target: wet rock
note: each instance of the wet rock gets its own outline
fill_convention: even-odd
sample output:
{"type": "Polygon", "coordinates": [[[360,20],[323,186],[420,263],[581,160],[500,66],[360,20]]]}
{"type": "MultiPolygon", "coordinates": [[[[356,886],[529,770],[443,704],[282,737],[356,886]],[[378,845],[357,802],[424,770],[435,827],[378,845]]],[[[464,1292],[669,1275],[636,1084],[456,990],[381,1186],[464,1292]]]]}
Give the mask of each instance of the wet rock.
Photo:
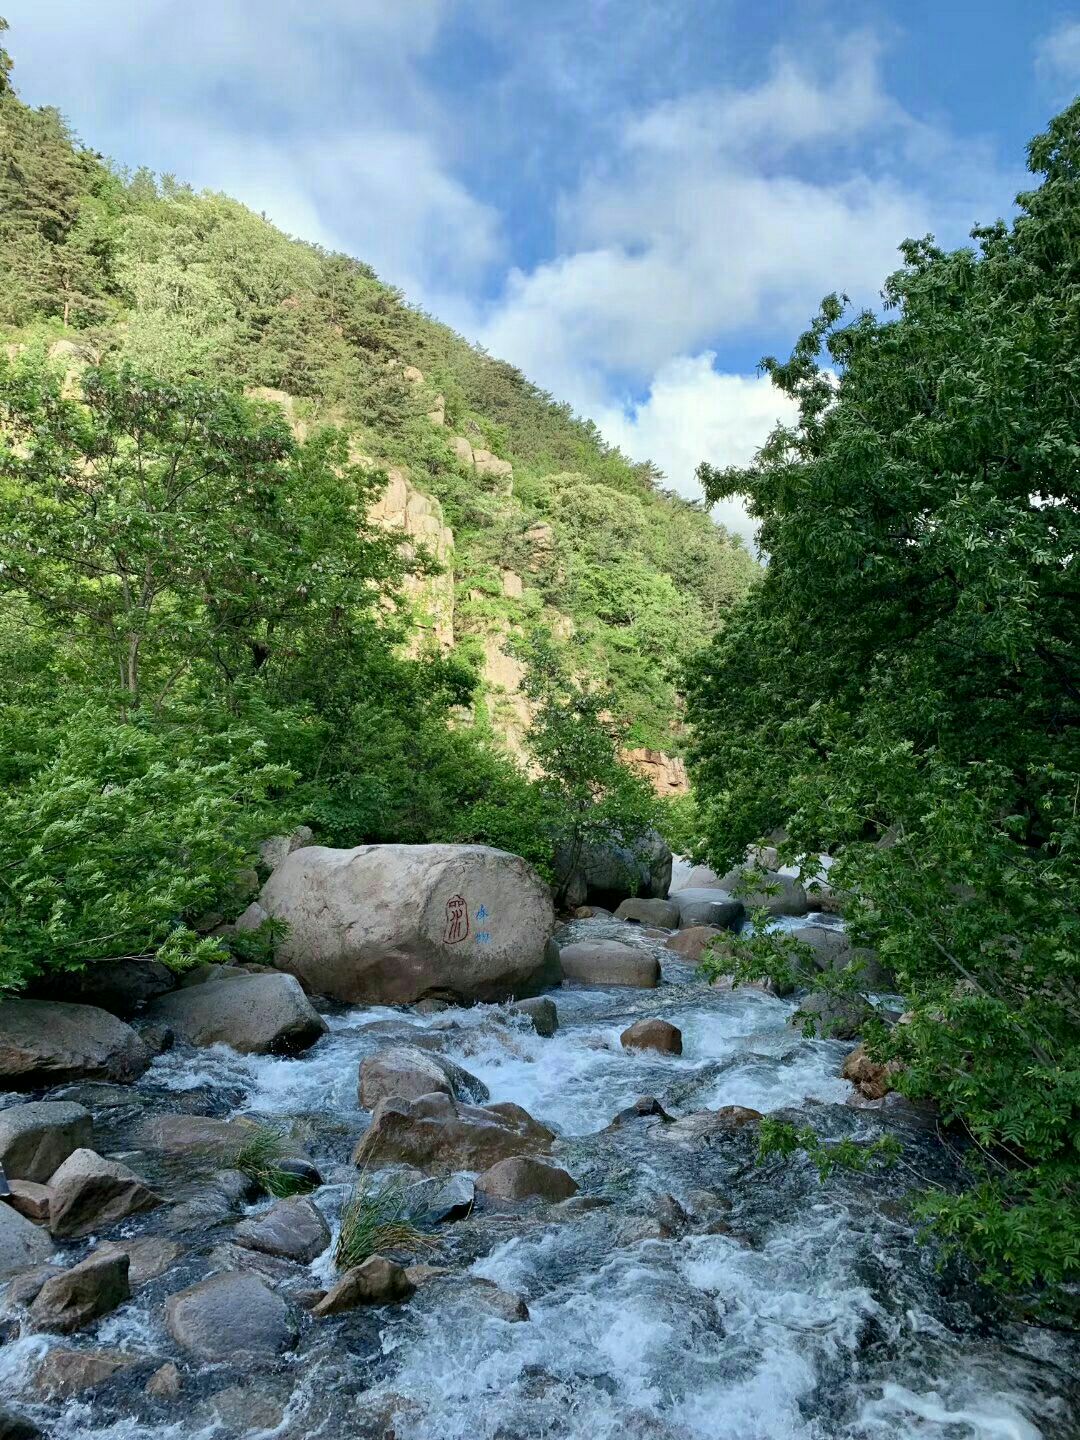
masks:
{"type": "Polygon", "coordinates": [[[577,1193],[579,1186],[567,1171],[531,1156],[512,1156],[496,1164],[481,1174],[476,1181],[476,1190],[493,1200],[518,1201],[537,1198],[552,1202],[564,1200],[577,1193]]]}
{"type": "Polygon", "coordinates": [[[880,1063],[870,1059],[864,1044],[860,1044],[845,1058],[841,1071],[842,1078],[851,1081],[862,1098],[871,1101],[879,1101],[892,1091],[892,1080],[902,1068],[896,1062],[880,1063]]]}
{"type": "Polygon", "coordinates": [[[210,1405],[220,1423],[229,1431],[242,1435],[248,1435],[258,1432],[272,1432],[278,1430],[284,1420],[285,1406],[277,1397],[254,1389],[250,1384],[230,1386],[211,1397],[210,1405]]]}
{"type": "Polygon", "coordinates": [[[16,1105],[0,1111],[0,1164],[9,1180],[18,1179],[44,1184],[74,1150],[93,1145],[93,1124],[90,1112],[76,1103],[47,1101],[16,1105]]]}
{"type": "Polygon", "coordinates": [[[63,1268],[54,1264],[38,1265],[32,1269],[21,1272],[8,1282],[4,1291],[4,1299],[8,1307],[28,1307],[40,1291],[45,1282],[52,1277],[63,1273],[63,1268]]]}
{"type": "Polygon", "coordinates": [[[40,1330],[69,1334],[116,1308],[130,1298],[129,1261],[125,1254],[99,1255],[95,1253],[81,1263],[45,1282],[29,1309],[31,1323],[40,1330]]]}
{"type": "Polygon", "coordinates": [[[323,1183],[323,1178],[317,1167],[304,1156],[288,1156],[277,1159],[274,1163],[275,1169],[279,1174],[291,1176],[298,1186],[311,1190],[318,1189],[323,1183]]]}
{"type": "Polygon", "coordinates": [[[360,1108],[373,1111],[381,1100],[392,1097],[413,1100],[423,1095],[438,1092],[456,1099],[464,1099],[482,1103],[490,1097],[487,1087],[475,1076],[439,1056],[408,1045],[399,1045],[365,1058],[360,1067],[358,1096],[360,1108]]]}
{"type": "Polygon", "coordinates": [[[452,1008],[448,1002],[433,998],[426,998],[417,1002],[413,1007],[415,1013],[422,1015],[433,1015],[442,1013],[452,1008]]]}
{"type": "Polygon", "coordinates": [[[240,1272],[227,1272],[214,1275],[171,1296],[166,1303],[166,1326],[174,1341],[205,1361],[242,1363],[248,1357],[259,1359],[275,1357],[292,1348],[296,1340],[297,1332],[285,1301],[254,1274],[240,1272]]]}
{"type": "Polygon", "coordinates": [[[72,1001],[98,1007],[126,1020],[148,1002],[172,990],[177,983],[175,974],[158,961],[152,959],[130,958],[95,962],[78,972],[67,971],[35,981],[29,993],[34,999],[72,1001]]]}
{"type": "Polygon", "coordinates": [[[823,991],[815,991],[803,998],[798,1008],[789,1019],[789,1025],[800,1029],[808,1023],[812,1024],[814,1034],[820,1038],[847,1040],[857,1039],[864,1026],[875,1014],[874,1008],[864,997],[856,995],[832,995],[823,991]]]}
{"type": "Polygon", "coordinates": [[[650,1241],[662,1241],[672,1238],[674,1232],[657,1216],[653,1215],[625,1216],[618,1224],[615,1237],[615,1244],[624,1247],[650,1241]]]}
{"type": "Polygon", "coordinates": [[[682,1055],[682,1033],[677,1027],[659,1018],[651,1018],[636,1022],[623,1031],[620,1037],[621,1046],[626,1049],[655,1051],[660,1053],[682,1055]]]}
{"type": "Polygon", "coordinates": [[[406,1275],[413,1284],[418,1287],[431,1281],[450,1275],[454,1273],[449,1267],[425,1263],[419,1263],[406,1268],[406,1275]]]}
{"type": "Polygon", "coordinates": [[[660,927],[665,930],[675,929],[679,922],[679,908],[669,900],[656,898],[651,899],[631,898],[620,903],[615,912],[615,919],[660,927]]]}
{"type": "Polygon", "coordinates": [[[675,1140],[706,1141],[716,1136],[734,1133],[747,1126],[759,1123],[763,1117],[761,1113],[751,1108],[734,1105],[729,1105],[713,1110],[702,1110],[677,1119],[662,1132],[665,1138],[675,1140]]]}
{"type": "Polygon", "coordinates": [[[43,1432],[27,1417],[16,1412],[0,1402],[0,1440],[42,1440],[43,1432]]]}
{"type": "Polygon", "coordinates": [[[817,924],[797,927],[791,931],[792,937],[814,950],[813,965],[820,972],[848,970],[853,964],[858,966],[860,987],[869,991],[892,991],[895,987],[895,977],[880,961],[876,951],[869,948],[853,946],[849,935],[838,927],[817,924]]]}
{"type": "Polygon", "coordinates": [[[109,1350],[74,1350],[55,1348],[47,1352],[35,1373],[34,1382],[36,1389],[51,1400],[66,1399],[90,1390],[97,1390],[122,1373],[140,1364],[140,1358],[129,1353],[109,1350]]]}
{"type": "Polygon", "coordinates": [[[163,1114],[144,1118],[135,1133],[136,1141],[141,1147],[174,1156],[201,1156],[216,1164],[231,1160],[257,1130],[253,1124],[241,1118],[227,1120],[219,1118],[180,1114],[163,1114]]]}
{"type": "Polygon", "coordinates": [[[654,1096],[641,1096],[630,1105],[617,1113],[606,1128],[612,1130],[641,1119],[659,1119],[666,1123],[671,1123],[673,1119],[654,1096]]]}
{"type": "Polygon", "coordinates": [[[451,1222],[466,1218],[473,1208],[475,1197],[475,1185],[466,1175],[455,1175],[446,1180],[427,1179],[408,1187],[404,1195],[404,1209],[408,1215],[429,1225],[451,1222]]]}
{"type": "Polygon", "coordinates": [[[665,942],[665,948],[673,951],[689,963],[696,964],[700,963],[710,942],[720,935],[730,938],[730,931],[713,924],[693,925],[682,929],[665,942]]]}
{"type": "Polygon", "coordinates": [[[52,1253],[53,1245],[48,1233],[17,1212],[7,1203],[0,1201],[0,1280],[44,1263],[52,1253]]]}
{"type": "Polygon", "coordinates": [[[145,1393],[155,1399],[170,1400],[177,1398],[182,1391],[182,1378],[178,1367],[172,1362],[168,1362],[155,1371],[146,1384],[145,1393]]]}
{"type": "Polygon", "coordinates": [[[554,858],[554,870],[565,895],[565,902],[570,909],[583,904],[612,909],[624,900],[632,898],[665,898],[671,882],[672,854],[666,843],[655,830],[647,830],[633,848],[600,841],[583,844],[575,855],[568,850],[560,850],[554,858]]]}
{"type": "Polygon", "coordinates": [[[527,1304],[520,1295],[503,1289],[494,1283],[481,1277],[469,1277],[472,1282],[472,1297],[475,1303],[494,1317],[509,1323],[519,1323],[529,1321],[531,1317],[527,1304]]]}
{"type": "Polygon", "coordinates": [[[146,1069],[151,1055],[131,1026],[102,1009],[93,1006],[26,999],[7,999],[0,1001],[0,1088],[24,1090],[84,1080],[132,1081],[146,1069]]]}
{"type": "Polygon", "coordinates": [[[617,941],[616,940],[578,941],[560,948],[559,957],[564,983],[570,985],[609,986],[624,986],[640,988],[655,988],[661,979],[659,962],[648,952],[617,941]]]}
{"type": "Polygon", "coordinates": [[[300,825],[288,835],[276,835],[270,837],[259,846],[259,861],[267,870],[274,871],[293,852],[311,845],[314,840],[314,832],[307,825],[300,825]]]}
{"type": "Polygon", "coordinates": [[[327,1293],[311,1312],[314,1317],[322,1318],[364,1305],[380,1305],[400,1303],[406,1300],[414,1293],[416,1288],[403,1267],[379,1255],[375,1255],[348,1271],[327,1293]]]}
{"type": "Polygon", "coordinates": [[[183,1234],[193,1231],[204,1231],[214,1225],[228,1220],[258,1194],[258,1186],[250,1177],[242,1172],[230,1169],[217,1172],[207,1182],[170,1210],[165,1223],[170,1233],[183,1234]]]}
{"type": "Polygon", "coordinates": [[[326,1249],[331,1239],[330,1229],[318,1208],[309,1199],[293,1198],[278,1201],[263,1214],[243,1222],[235,1231],[235,1241],[240,1246],[307,1265],[326,1249]]]}
{"type": "Polygon", "coordinates": [[[722,889],[686,888],[675,893],[671,898],[678,911],[678,928],[690,928],[704,926],[730,929],[743,918],[746,908],[742,900],[722,889]]]}
{"type": "Polygon", "coordinates": [[[748,911],[763,908],[773,915],[804,916],[811,909],[805,888],[794,877],[773,870],[759,871],[752,867],[737,867],[719,879],[719,888],[737,895],[748,911]]]}
{"type": "Polygon", "coordinates": [[[310,1280],[306,1267],[285,1258],[251,1249],[232,1242],[225,1242],[215,1246],[209,1253],[209,1262],[215,1270],[251,1273],[265,1280],[275,1288],[290,1287],[305,1280],[310,1280]]]}
{"type": "Polygon", "coordinates": [[[307,1049],[326,1032],[326,1023],[310,1003],[296,978],[290,974],[244,974],[239,979],[219,980],[175,992],[156,1001],[149,1009],[150,1018],[170,1025],[181,1038],[200,1046],[223,1043],[244,1054],[293,1054],[307,1049]]]}
{"type": "Polygon", "coordinates": [[[36,1224],[44,1225],[48,1224],[53,1192],[49,1186],[21,1180],[10,1180],[9,1185],[8,1204],[19,1213],[36,1224]]]}
{"type": "Polygon", "coordinates": [[[128,1278],[131,1288],[136,1289],[165,1273],[179,1260],[184,1252],[177,1242],[161,1236],[148,1236],[124,1240],[103,1242],[96,1247],[94,1255],[101,1258],[126,1256],[129,1263],[128,1278]]]}
{"type": "Polygon", "coordinates": [[[535,1033],[544,1038],[549,1038],[555,1034],[558,1028],[558,1013],[556,1005],[549,997],[543,996],[526,999],[516,1002],[509,1007],[511,1013],[525,1014],[531,1019],[535,1033]]]}
{"type": "Polygon", "coordinates": [[[289,932],[275,956],[279,966],[306,981],[313,989],[350,1003],[408,1003],[430,995],[461,1000],[498,1000],[537,991],[553,981],[552,966],[544,951],[555,921],[549,889],[525,860],[488,847],[473,845],[370,845],[344,851],[315,846],[295,852],[271,875],[259,899],[266,912],[289,923],[289,932]]]}
{"type": "Polygon", "coordinates": [[[50,1210],[50,1228],[54,1236],[71,1238],[86,1235],[133,1215],[147,1211],[162,1203],[161,1197],[147,1187],[137,1175],[120,1162],[107,1160],[90,1149],[78,1149],[51,1176],[50,1184],[53,1194],[50,1210]]]}
{"type": "Polygon", "coordinates": [[[412,1102],[395,1099],[382,1100],[376,1109],[370,1127],[356,1148],[353,1162],[359,1166],[396,1161],[428,1169],[437,1165],[454,1170],[483,1170],[507,1156],[539,1151],[547,1152],[555,1134],[512,1103],[478,1107],[461,1104],[441,1094],[431,1094],[412,1102]]]}

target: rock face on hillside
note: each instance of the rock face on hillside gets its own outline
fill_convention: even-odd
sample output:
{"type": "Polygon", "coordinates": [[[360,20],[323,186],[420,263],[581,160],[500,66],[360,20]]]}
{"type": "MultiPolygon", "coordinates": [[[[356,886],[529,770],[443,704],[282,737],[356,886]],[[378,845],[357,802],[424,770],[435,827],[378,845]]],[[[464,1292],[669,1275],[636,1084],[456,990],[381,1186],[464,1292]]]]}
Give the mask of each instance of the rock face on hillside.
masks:
{"type": "Polygon", "coordinates": [[[314,991],[351,1003],[409,1003],[426,997],[489,1001],[536,993],[559,979],[557,967],[545,952],[555,921],[548,887],[523,859],[485,846],[423,845],[371,845],[348,850],[311,847],[294,852],[269,878],[260,896],[259,908],[290,925],[275,961],[314,991]]]}
{"type": "Polygon", "coordinates": [[[387,530],[399,532],[404,539],[406,556],[414,556],[422,549],[441,566],[441,574],[407,577],[403,586],[405,594],[416,605],[420,630],[431,635],[445,652],[454,644],[454,622],[453,533],[445,523],[441,506],[438,500],[419,491],[400,468],[390,468],[386,487],[369,511],[369,519],[387,530]]]}
{"type": "Polygon", "coordinates": [[[646,748],[636,748],[622,752],[621,758],[634,768],[650,782],[656,794],[662,798],[687,794],[689,790],[689,781],[685,764],[681,757],[668,755],[662,751],[646,748]]]}

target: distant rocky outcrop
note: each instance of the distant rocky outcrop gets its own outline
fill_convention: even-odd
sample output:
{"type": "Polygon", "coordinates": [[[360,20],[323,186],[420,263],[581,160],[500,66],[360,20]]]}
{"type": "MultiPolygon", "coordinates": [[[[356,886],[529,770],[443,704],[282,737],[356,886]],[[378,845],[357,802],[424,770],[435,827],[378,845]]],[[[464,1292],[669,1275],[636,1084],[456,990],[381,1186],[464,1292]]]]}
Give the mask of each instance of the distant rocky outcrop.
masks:
{"type": "Polygon", "coordinates": [[[687,794],[689,790],[689,781],[685,764],[681,757],[669,755],[659,750],[640,747],[623,751],[621,758],[639,772],[652,786],[656,794],[662,798],[687,794]]]}

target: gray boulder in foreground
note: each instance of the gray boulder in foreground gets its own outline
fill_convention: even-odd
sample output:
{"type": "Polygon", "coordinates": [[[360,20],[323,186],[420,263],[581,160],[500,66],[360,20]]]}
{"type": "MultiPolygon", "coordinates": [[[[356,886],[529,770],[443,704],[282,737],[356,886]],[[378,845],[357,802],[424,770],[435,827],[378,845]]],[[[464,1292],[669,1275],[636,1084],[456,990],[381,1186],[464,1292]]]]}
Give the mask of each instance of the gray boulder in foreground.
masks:
{"type": "Polygon", "coordinates": [[[131,1027],[106,1011],[93,1006],[19,998],[0,1001],[0,1089],[28,1090],[70,1082],[97,1080],[126,1083],[135,1079],[147,1068],[151,1057],[149,1050],[131,1027]]]}
{"type": "Polygon", "coordinates": [[[120,1162],[108,1160],[89,1149],[79,1149],[69,1156],[51,1177],[50,1228],[57,1237],[76,1237],[83,1236],[159,1205],[162,1201],[134,1172],[120,1162]]]}
{"type": "Polygon", "coordinates": [[[564,983],[573,986],[625,986],[639,988],[655,988],[659,983],[661,976],[660,964],[653,955],[642,949],[613,940],[600,939],[593,941],[578,941],[560,948],[559,957],[564,983]]]}
{"type": "Polygon", "coordinates": [[[409,1045],[397,1045],[363,1059],[360,1067],[358,1098],[361,1109],[373,1110],[382,1099],[394,1096],[409,1100],[417,1099],[422,1095],[438,1092],[454,1098],[482,1103],[489,1098],[488,1089],[479,1079],[455,1064],[437,1055],[409,1045]]]}
{"type": "Polygon", "coordinates": [[[248,1358],[267,1359],[275,1357],[295,1345],[297,1332],[285,1301],[260,1278],[249,1272],[230,1271],[216,1274],[170,1297],[166,1304],[166,1326],[174,1340],[199,1358],[211,1362],[242,1362],[248,1358]]]}
{"type": "Polygon", "coordinates": [[[147,1011],[153,1020],[170,1026],[177,1036],[200,1047],[221,1042],[244,1054],[291,1054],[307,1049],[326,1032],[326,1024],[307,998],[295,976],[288,974],[246,974],[192,986],[161,997],[147,1011]]]}
{"type": "Polygon", "coordinates": [[[310,990],[350,1003],[410,1003],[426,997],[485,1002],[534,993],[553,981],[552,964],[544,950],[555,923],[549,889],[526,861],[505,852],[478,845],[369,845],[347,850],[313,846],[292,852],[272,874],[259,896],[259,909],[290,926],[274,957],[278,966],[300,978],[310,990]]]}
{"type": "Polygon", "coordinates": [[[0,1110],[0,1164],[9,1180],[18,1179],[44,1184],[74,1150],[90,1146],[94,1137],[91,1113],[81,1105],[69,1101],[27,1103],[0,1110]]]}

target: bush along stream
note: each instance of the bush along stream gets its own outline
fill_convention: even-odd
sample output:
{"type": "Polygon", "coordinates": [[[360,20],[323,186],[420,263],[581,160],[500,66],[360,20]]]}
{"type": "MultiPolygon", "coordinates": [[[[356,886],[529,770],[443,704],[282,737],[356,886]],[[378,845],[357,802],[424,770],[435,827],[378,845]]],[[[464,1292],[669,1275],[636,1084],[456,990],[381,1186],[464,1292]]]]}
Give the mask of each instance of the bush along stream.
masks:
{"type": "MultiPolygon", "coordinates": [[[[176,1039],[132,1079],[117,1073],[3,1094],[0,1138],[13,1188],[8,1216],[50,1204],[52,1236],[32,1220],[0,1240],[9,1279],[1,1302],[0,1387],[9,1435],[43,1433],[59,1440],[199,1440],[256,1435],[414,1440],[647,1437],[663,1440],[1069,1440],[1077,1434],[1079,1349],[1068,1334],[1020,1322],[966,1272],[917,1240],[904,1195],[958,1184],[956,1151],[938,1135],[935,1119],[895,1097],[869,1101],[840,1072],[852,1042],[806,1038],[792,1020],[798,1000],[705,981],[696,967],[695,934],[596,915],[561,926],[552,942],[575,981],[520,1003],[360,1005],[318,1000],[316,1021],[250,987],[274,975],[216,972],[166,998],[234,995],[274,1007],[288,1054],[176,1039]],[[812,1125],[824,1142],[896,1140],[893,1165],[820,1174],[805,1154],[756,1158],[763,1116],[812,1125]]],[[[152,1004],[134,1019],[150,1051],[168,1043],[152,1004]]],[[[818,924],[842,942],[838,920],[817,914],[781,925],[818,924]]]]}

